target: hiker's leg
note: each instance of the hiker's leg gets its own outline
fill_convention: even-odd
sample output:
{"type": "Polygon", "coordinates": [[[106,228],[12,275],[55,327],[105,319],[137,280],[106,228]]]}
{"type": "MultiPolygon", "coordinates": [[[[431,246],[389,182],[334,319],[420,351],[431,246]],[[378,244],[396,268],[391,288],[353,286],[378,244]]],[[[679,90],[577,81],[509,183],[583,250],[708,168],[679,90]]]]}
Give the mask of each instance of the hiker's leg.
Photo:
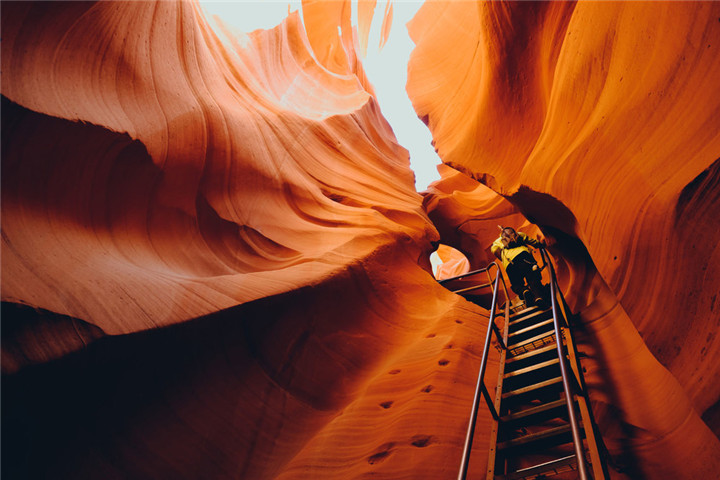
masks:
{"type": "Polygon", "coordinates": [[[506,269],[506,272],[511,284],[511,288],[513,292],[522,298],[524,288],[524,271],[522,267],[511,262],[506,269]]]}

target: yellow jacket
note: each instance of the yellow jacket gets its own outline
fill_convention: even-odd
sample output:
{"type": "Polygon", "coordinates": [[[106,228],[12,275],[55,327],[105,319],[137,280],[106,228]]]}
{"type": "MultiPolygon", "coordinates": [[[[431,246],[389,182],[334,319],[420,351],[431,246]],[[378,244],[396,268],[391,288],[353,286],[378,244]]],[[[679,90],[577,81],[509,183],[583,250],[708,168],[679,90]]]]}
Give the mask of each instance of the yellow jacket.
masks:
{"type": "Polygon", "coordinates": [[[517,255],[524,251],[530,252],[528,245],[535,247],[539,246],[540,242],[534,239],[529,238],[527,235],[521,232],[517,232],[517,241],[505,247],[502,242],[502,236],[498,237],[491,246],[491,251],[495,256],[500,258],[504,268],[506,268],[517,255]]]}

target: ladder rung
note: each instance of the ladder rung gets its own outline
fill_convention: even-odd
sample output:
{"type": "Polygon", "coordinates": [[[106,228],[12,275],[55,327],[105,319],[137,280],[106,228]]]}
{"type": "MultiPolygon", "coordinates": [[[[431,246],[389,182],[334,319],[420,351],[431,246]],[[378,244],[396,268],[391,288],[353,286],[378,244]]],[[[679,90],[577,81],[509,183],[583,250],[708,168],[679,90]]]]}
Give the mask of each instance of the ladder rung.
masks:
{"type": "Polygon", "coordinates": [[[540,354],[556,348],[555,342],[546,346],[542,347],[514,356],[510,357],[506,359],[506,364],[507,364],[523,360],[532,356],[540,354]]]}
{"type": "Polygon", "coordinates": [[[559,473],[576,470],[573,468],[566,468],[577,463],[576,455],[571,455],[565,457],[553,460],[540,464],[529,467],[503,475],[498,475],[495,477],[499,480],[518,480],[530,478],[535,478],[541,474],[550,472],[559,473]]]}
{"type": "Polygon", "coordinates": [[[566,406],[566,401],[564,398],[538,406],[530,408],[507,415],[500,418],[500,422],[507,423],[529,418],[544,412],[565,406],[566,406]]]}
{"type": "Polygon", "coordinates": [[[553,330],[549,331],[519,342],[517,344],[513,344],[508,341],[510,350],[514,350],[520,347],[537,342],[538,341],[547,337],[555,337],[555,333],[553,328],[553,330]]]}
{"type": "Polygon", "coordinates": [[[529,326],[512,333],[508,335],[508,339],[509,338],[524,334],[531,331],[535,330],[553,323],[553,319],[549,319],[529,326]]]}
{"type": "Polygon", "coordinates": [[[549,312],[548,310],[538,310],[527,315],[519,317],[515,316],[510,316],[509,326],[510,326],[530,320],[530,319],[538,317],[549,312]]]}
{"type": "Polygon", "coordinates": [[[500,451],[532,444],[532,443],[543,442],[543,443],[549,439],[557,437],[571,432],[571,426],[568,424],[544,430],[540,432],[527,435],[511,440],[506,441],[498,444],[497,450],[500,451]]]}
{"type": "Polygon", "coordinates": [[[530,307],[527,307],[522,310],[519,311],[511,314],[510,317],[511,320],[519,319],[519,318],[533,314],[536,312],[540,311],[538,307],[534,306],[530,307]]]}
{"type": "Polygon", "coordinates": [[[540,369],[546,367],[556,364],[559,364],[559,358],[555,358],[550,360],[543,362],[511,372],[504,375],[504,378],[516,377],[516,376],[532,372],[540,369]]]}
{"type": "Polygon", "coordinates": [[[519,395],[556,384],[562,384],[562,377],[557,377],[525,387],[502,394],[502,400],[507,398],[519,395]]]}

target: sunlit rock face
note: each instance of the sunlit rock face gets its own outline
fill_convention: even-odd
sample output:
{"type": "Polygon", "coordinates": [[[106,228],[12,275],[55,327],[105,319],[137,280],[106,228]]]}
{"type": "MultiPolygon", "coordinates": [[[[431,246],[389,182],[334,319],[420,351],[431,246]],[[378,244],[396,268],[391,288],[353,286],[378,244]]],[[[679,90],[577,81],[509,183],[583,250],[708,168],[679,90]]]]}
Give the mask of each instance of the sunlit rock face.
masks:
{"type": "MultiPolygon", "coordinates": [[[[209,26],[194,3],[163,2],[16,2],[2,5],[2,121],[3,477],[26,478],[218,479],[223,478],[355,478],[371,473],[387,478],[445,478],[457,469],[479,352],[474,339],[482,333],[481,309],[447,292],[432,278],[428,257],[439,237],[415,192],[406,149],[398,145],[376,102],[355,51],[367,26],[354,33],[347,22],[348,12],[337,2],[307,4],[303,23],[295,12],[275,29],[244,34],[209,26]]],[[[360,20],[369,21],[365,4],[360,20]]]]}
{"type": "MultiPolygon", "coordinates": [[[[416,45],[409,67],[408,90],[419,116],[429,125],[442,161],[499,193],[548,235],[571,306],[580,313],[592,399],[609,449],[619,467],[631,478],[712,478],[720,471],[720,453],[718,417],[720,349],[717,336],[720,314],[720,97],[715,83],[720,76],[720,7],[713,3],[617,2],[564,3],[427,2],[409,26],[416,45]]],[[[471,205],[449,210],[468,212],[451,218],[444,230],[458,232],[478,212],[489,210],[496,200],[476,198],[471,205]]],[[[426,204],[434,207],[448,201],[447,174],[428,193],[426,204]]],[[[453,240],[456,245],[480,243],[467,257],[480,256],[492,238],[453,240]]]]}
{"type": "Polygon", "coordinates": [[[372,97],[364,90],[348,66],[344,75],[333,74],[314,61],[295,14],[273,31],[222,41],[200,21],[192,4],[134,2],[111,4],[13,4],[4,15],[3,63],[8,72],[3,81],[3,95],[37,114],[9,108],[6,138],[27,139],[10,142],[4,153],[4,230],[9,247],[3,256],[3,297],[92,321],[109,334],[165,325],[317,281],[396,238],[430,239],[434,231],[419,207],[405,150],[396,144],[372,97]],[[94,295],[96,287],[107,294],[94,295]],[[72,286],[65,279],[72,272],[72,286]]]}
{"type": "MultiPolygon", "coordinates": [[[[2,3],[2,263],[3,473],[10,478],[237,479],[456,478],[485,328],[483,309],[447,292],[431,277],[428,256],[438,240],[457,247],[469,256],[468,269],[484,265],[499,222],[536,234],[533,220],[552,241],[563,289],[584,323],[581,337],[594,407],[620,478],[713,478],[720,469],[718,441],[699,415],[717,424],[717,310],[718,104],[713,79],[718,77],[718,8],[711,4],[427,3],[412,26],[418,47],[410,67],[409,89],[419,115],[428,122],[443,160],[442,178],[423,198],[415,192],[406,154],[382,116],[362,67],[370,21],[379,22],[387,39],[392,8],[372,19],[370,2],[360,2],[353,26],[350,2],[304,2],[302,18],[295,12],[275,29],[244,34],[207,23],[194,3],[166,2],[2,3]],[[687,261],[695,267],[673,272],[674,261],[687,261]]],[[[484,473],[490,415],[481,410],[470,474],[484,473]]],[[[491,357],[487,379],[498,374],[491,357]]]]}
{"type": "Polygon", "coordinates": [[[444,164],[437,167],[441,175],[441,180],[432,183],[424,194],[424,207],[441,235],[442,241],[464,253],[468,260],[472,270],[484,267],[496,259],[490,250],[490,246],[500,233],[500,227],[513,227],[529,234],[536,232],[514,205],[487,187],[468,176],[444,164]]]}
{"type": "Polygon", "coordinates": [[[468,258],[458,250],[443,244],[441,244],[436,252],[440,263],[434,273],[436,278],[439,280],[447,279],[462,275],[470,272],[470,266],[468,258]]]}

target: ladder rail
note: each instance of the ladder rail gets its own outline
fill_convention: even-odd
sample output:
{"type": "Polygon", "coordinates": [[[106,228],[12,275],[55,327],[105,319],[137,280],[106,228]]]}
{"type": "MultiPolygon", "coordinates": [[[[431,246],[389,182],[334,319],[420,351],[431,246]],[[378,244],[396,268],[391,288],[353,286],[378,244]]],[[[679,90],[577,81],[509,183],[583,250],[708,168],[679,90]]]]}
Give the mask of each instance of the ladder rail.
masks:
{"type": "Polygon", "coordinates": [[[564,394],[568,412],[568,416],[571,429],[579,476],[580,480],[588,480],[588,473],[580,431],[580,429],[575,410],[571,385],[568,372],[567,359],[563,347],[561,332],[561,327],[559,319],[560,315],[556,296],[558,291],[556,276],[552,263],[546,260],[546,253],[544,248],[540,248],[541,254],[546,264],[549,265],[550,279],[550,288],[551,306],[553,317],[557,350],[559,358],[564,394]]]}
{"type": "MultiPolygon", "coordinates": [[[[585,425],[584,429],[592,463],[593,477],[597,480],[604,480],[610,477],[605,459],[608,455],[607,450],[594,418],[593,412],[589,405],[588,391],[582,373],[582,368],[579,362],[579,354],[573,336],[569,334],[567,340],[568,358],[574,374],[574,379],[579,390],[578,401],[578,406],[584,425],[589,424],[591,428],[585,425]]],[[[565,325],[570,331],[570,318],[573,316],[561,289],[557,288],[560,298],[562,310],[565,314],[565,325]]],[[[542,248],[543,261],[549,263],[549,254],[542,248]]],[[[552,275],[556,282],[558,282],[553,268],[552,275]]]]}
{"type": "MultiPolygon", "coordinates": [[[[493,267],[497,270],[497,274],[501,281],[506,302],[510,302],[505,281],[496,262],[492,262],[486,267],[469,272],[463,274],[437,281],[452,292],[461,295],[470,291],[482,289],[482,288],[493,287],[493,295],[492,299],[493,305],[496,305],[497,277],[494,279],[490,273],[493,267]],[[465,279],[482,273],[486,273],[488,279],[488,283],[481,283],[458,289],[453,289],[443,284],[456,280],[465,279]]],[[[496,338],[502,349],[507,349],[505,341],[500,330],[494,322],[494,312],[491,308],[491,314],[489,318],[493,319],[490,323],[496,335],[496,338]]]]}
{"type": "Polygon", "coordinates": [[[459,275],[452,277],[440,280],[437,281],[442,285],[442,284],[472,276],[478,274],[485,272],[489,272],[490,268],[495,264],[495,261],[486,267],[472,271],[459,275]]]}
{"type": "Polygon", "coordinates": [[[507,329],[509,307],[506,285],[496,262],[492,262],[487,268],[473,273],[486,271],[490,277],[490,269],[494,266],[498,271],[493,283],[493,292],[487,331],[476,384],[475,392],[466,434],[460,467],[457,480],[466,480],[471,451],[481,395],[484,397],[494,421],[498,421],[499,415],[484,383],[485,374],[492,336],[494,331],[502,349],[507,350],[506,344],[501,336],[498,328],[495,323],[499,289],[501,279],[506,299],[505,304],[505,329],[507,329]]]}

